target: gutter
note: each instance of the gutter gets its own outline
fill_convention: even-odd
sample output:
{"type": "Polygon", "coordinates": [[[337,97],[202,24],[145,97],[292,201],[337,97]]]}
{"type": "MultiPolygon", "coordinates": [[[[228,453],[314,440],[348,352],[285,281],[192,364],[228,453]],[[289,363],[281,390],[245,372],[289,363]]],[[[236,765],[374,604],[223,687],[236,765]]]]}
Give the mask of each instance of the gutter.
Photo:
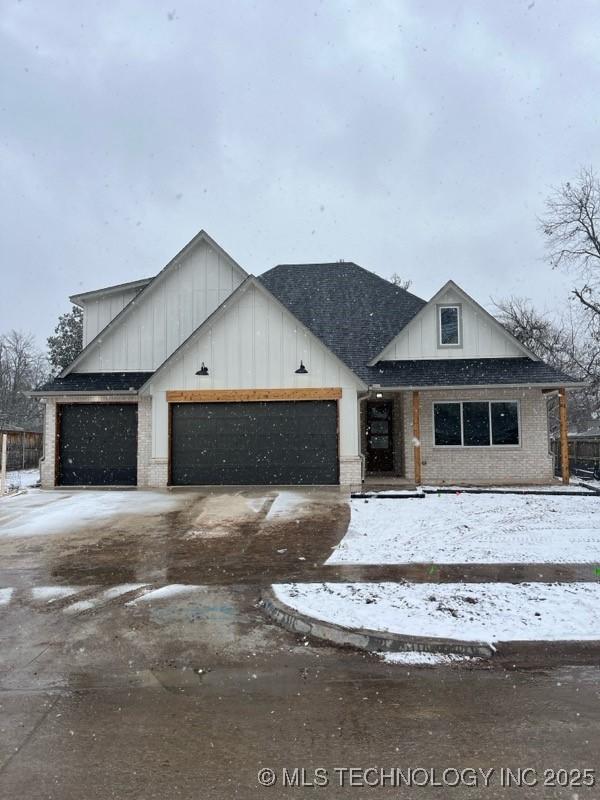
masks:
{"type": "Polygon", "coordinates": [[[138,396],[138,390],[130,389],[123,389],[119,390],[107,390],[85,391],[66,390],[58,391],[28,391],[22,393],[28,397],[41,397],[39,398],[59,396],[61,397],[78,396],[102,396],[127,395],[138,396]]]}
{"type": "Polygon", "coordinates": [[[375,384],[369,384],[369,390],[382,392],[389,391],[429,391],[452,390],[466,390],[491,389],[496,390],[504,388],[509,389],[537,389],[555,391],[562,387],[570,389],[580,389],[585,388],[588,384],[584,382],[546,383],[522,382],[524,383],[503,383],[481,384],[446,384],[424,385],[412,385],[390,386],[375,384]]]}

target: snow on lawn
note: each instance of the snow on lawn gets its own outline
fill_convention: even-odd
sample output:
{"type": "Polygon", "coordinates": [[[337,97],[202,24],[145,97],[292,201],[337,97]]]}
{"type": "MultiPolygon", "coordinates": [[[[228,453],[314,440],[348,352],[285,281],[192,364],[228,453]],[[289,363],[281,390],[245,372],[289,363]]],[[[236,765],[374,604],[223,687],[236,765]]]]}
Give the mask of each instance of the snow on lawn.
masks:
{"type": "Polygon", "coordinates": [[[543,584],[539,583],[523,584],[488,583],[472,584],[322,583],[318,584],[282,584],[273,586],[276,596],[283,602],[304,614],[349,628],[363,628],[413,636],[436,637],[491,643],[515,640],[600,640],[600,583],[543,584]]]}
{"type": "Polygon", "coordinates": [[[40,472],[38,467],[34,469],[11,471],[7,473],[7,485],[11,488],[16,489],[32,487],[38,484],[40,480],[40,472]]]}
{"type": "Polygon", "coordinates": [[[429,493],[433,493],[441,490],[445,491],[483,493],[504,493],[535,494],[544,493],[553,494],[557,493],[576,494],[591,494],[590,490],[578,482],[576,482],[566,485],[559,483],[548,485],[534,485],[526,487],[522,485],[478,486],[471,487],[454,485],[433,486],[423,485],[421,489],[429,493]]]}
{"type": "Polygon", "coordinates": [[[600,563],[600,496],[539,496],[453,494],[427,495],[425,499],[351,501],[351,520],[347,533],[326,563],[330,564],[479,563],[600,563]]]}
{"type": "Polygon", "coordinates": [[[181,505],[181,495],[157,491],[78,491],[71,494],[61,491],[45,492],[41,490],[33,490],[28,493],[11,498],[0,505],[0,537],[7,536],[19,537],[63,533],[74,529],[79,530],[100,523],[104,523],[112,517],[125,516],[131,514],[146,516],[167,512],[175,509],[181,505]]]}

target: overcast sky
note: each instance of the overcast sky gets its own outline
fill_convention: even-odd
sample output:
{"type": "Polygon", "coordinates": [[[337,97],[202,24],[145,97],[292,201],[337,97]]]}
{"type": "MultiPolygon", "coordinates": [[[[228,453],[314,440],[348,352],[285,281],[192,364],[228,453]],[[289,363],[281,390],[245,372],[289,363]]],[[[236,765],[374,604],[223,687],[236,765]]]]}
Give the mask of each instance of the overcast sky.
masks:
{"type": "Polygon", "coordinates": [[[550,187],[574,176],[581,165],[600,165],[600,6],[599,2],[404,0],[384,2],[244,2],[156,1],[0,0],[0,266],[0,329],[32,330],[41,344],[69,305],[67,295],[154,274],[202,227],[248,271],[257,275],[279,262],[352,260],[386,277],[395,272],[413,280],[413,291],[427,299],[450,277],[481,302],[508,294],[526,295],[547,308],[564,301],[570,283],[543,263],[543,244],[536,221],[550,187]]]}

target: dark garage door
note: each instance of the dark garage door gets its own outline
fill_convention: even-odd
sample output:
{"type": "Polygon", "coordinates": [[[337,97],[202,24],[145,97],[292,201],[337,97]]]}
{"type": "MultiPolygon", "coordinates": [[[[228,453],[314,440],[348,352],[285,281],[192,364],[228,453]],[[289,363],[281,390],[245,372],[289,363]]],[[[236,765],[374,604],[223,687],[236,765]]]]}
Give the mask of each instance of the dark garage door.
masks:
{"type": "Polygon", "coordinates": [[[299,402],[192,403],[172,404],[171,455],[171,482],[175,485],[189,485],[334,484],[338,483],[337,405],[336,401],[303,401],[299,402]]]}
{"type": "Polygon", "coordinates": [[[137,485],[137,404],[70,404],[59,406],[58,485],[137,485]]]}

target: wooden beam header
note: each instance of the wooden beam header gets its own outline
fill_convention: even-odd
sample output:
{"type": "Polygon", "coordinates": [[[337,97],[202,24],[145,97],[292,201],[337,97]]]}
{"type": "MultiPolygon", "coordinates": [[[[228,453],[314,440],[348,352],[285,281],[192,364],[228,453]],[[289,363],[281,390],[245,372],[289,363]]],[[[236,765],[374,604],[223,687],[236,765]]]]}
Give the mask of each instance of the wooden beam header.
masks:
{"type": "Polygon", "coordinates": [[[175,390],[166,392],[168,403],[175,403],[193,402],[198,403],[243,402],[288,401],[339,400],[343,394],[341,388],[302,388],[300,389],[227,389],[205,390],[175,390]]]}

